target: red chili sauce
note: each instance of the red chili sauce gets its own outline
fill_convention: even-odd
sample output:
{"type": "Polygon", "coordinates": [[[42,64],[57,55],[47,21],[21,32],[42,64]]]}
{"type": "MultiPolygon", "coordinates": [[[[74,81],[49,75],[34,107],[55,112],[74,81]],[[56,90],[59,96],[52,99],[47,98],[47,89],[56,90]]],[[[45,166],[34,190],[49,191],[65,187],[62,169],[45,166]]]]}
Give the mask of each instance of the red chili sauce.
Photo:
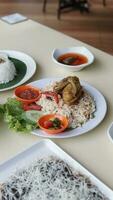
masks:
{"type": "Polygon", "coordinates": [[[27,89],[21,92],[18,96],[23,99],[29,100],[37,98],[38,95],[37,92],[36,92],[33,90],[29,88],[30,89],[27,89]]]}
{"type": "Polygon", "coordinates": [[[59,62],[63,64],[72,65],[76,65],[74,66],[84,64],[88,62],[88,58],[85,56],[81,54],[75,53],[67,53],[65,54],[64,54],[58,57],[57,61],[58,59],[58,63],[59,62]]]}

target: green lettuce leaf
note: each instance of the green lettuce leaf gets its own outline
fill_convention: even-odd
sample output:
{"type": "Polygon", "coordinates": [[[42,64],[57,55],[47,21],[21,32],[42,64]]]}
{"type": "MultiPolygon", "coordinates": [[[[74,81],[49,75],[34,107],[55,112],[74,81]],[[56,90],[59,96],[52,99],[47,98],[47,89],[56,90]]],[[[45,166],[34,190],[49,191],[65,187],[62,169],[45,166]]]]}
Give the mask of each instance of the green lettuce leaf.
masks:
{"type": "Polygon", "coordinates": [[[25,112],[24,111],[22,107],[22,103],[18,101],[14,98],[9,98],[5,104],[0,106],[0,112],[3,116],[4,114],[4,119],[8,124],[9,128],[10,128],[16,131],[22,132],[26,132],[31,131],[37,127],[37,124],[34,122],[26,118],[25,112]]]}

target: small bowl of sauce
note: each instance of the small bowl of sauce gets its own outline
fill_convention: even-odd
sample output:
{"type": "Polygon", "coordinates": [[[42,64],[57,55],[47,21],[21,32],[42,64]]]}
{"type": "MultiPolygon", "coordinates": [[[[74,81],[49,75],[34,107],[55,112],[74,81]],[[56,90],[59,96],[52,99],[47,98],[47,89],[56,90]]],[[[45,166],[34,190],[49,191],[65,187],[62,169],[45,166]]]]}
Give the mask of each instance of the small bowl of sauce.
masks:
{"type": "Polygon", "coordinates": [[[40,90],[37,88],[33,87],[29,85],[22,85],[24,86],[20,86],[16,88],[14,92],[15,94],[16,99],[22,102],[26,103],[30,104],[28,103],[32,103],[36,101],[37,101],[40,95],[40,90]]]}
{"type": "Polygon", "coordinates": [[[46,114],[48,115],[44,115],[37,121],[39,122],[37,122],[40,128],[41,129],[45,132],[49,134],[58,134],[64,131],[68,126],[69,125],[67,117],[63,116],[64,115],[54,114],[46,114]]]}
{"type": "Polygon", "coordinates": [[[72,47],[60,49],[55,49],[53,52],[52,57],[54,62],[59,66],[67,69],[71,71],[79,71],[85,67],[89,65],[94,62],[94,57],[92,53],[85,47],[81,47],[83,46],[79,47],[72,47]]]}

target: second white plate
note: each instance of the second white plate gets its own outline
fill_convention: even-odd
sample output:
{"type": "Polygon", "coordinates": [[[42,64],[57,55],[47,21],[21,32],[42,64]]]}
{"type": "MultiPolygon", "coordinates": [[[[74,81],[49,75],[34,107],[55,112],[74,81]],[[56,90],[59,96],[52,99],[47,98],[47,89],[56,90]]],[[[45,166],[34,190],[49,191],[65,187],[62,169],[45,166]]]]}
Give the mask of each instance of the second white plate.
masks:
{"type": "Polygon", "coordinates": [[[74,169],[72,170],[78,171],[89,178],[90,178],[91,182],[98,187],[101,192],[109,198],[109,200],[113,200],[113,191],[109,188],[91,173],[85,168],[76,160],[75,160],[72,158],[54,143],[50,140],[43,140],[39,142],[38,142],[32,146],[16,156],[9,160],[4,163],[0,164],[0,183],[4,183],[15,171],[16,170],[18,170],[30,165],[30,163],[37,159],[44,158],[49,156],[53,156],[57,158],[59,158],[68,164],[74,169]]]}
{"type": "MultiPolygon", "coordinates": [[[[20,61],[21,62],[23,62],[26,67],[26,72],[22,79],[19,81],[13,81],[15,82],[10,85],[10,81],[9,83],[8,85],[7,83],[5,87],[1,87],[0,90],[0,91],[4,91],[9,90],[18,86],[24,83],[30,79],[34,74],[36,70],[36,63],[32,57],[22,52],[17,51],[13,50],[0,50],[0,53],[4,53],[8,55],[10,57],[14,59],[16,59],[20,61]]],[[[20,73],[19,75],[17,73],[17,77],[18,76],[20,76],[22,72],[22,69],[19,69],[20,73]]],[[[19,67],[21,67],[20,65],[19,67]]]]}
{"type": "MultiPolygon", "coordinates": [[[[93,97],[96,103],[96,112],[94,113],[95,117],[94,118],[90,120],[81,127],[75,128],[77,129],[68,130],[62,133],[54,135],[52,135],[45,133],[39,129],[32,131],[32,133],[38,136],[52,138],[67,138],[77,136],[85,133],[93,129],[100,124],[100,123],[104,118],[106,114],[107,109],[107,105],[104,97],[98,90],[89,84],[83,81],[81,81],[81,84],[86,91],[93,97]]],[[[31,83],[29,84],[35,87],[42,88],[43,88],[48,85],[52,83],[53,82],[60,80],[59,78],[45,78],[47,79],[42,79],[31,83]]]]}

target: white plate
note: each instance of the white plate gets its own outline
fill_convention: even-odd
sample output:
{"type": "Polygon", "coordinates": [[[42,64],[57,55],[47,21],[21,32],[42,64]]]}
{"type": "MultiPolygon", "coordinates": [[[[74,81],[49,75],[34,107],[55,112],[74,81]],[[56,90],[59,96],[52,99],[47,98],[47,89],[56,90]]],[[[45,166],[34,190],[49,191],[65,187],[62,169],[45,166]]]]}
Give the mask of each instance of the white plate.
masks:
{"type": "Polygon", "coordinates": [[[113,191],[109,188],[91,173],[78,162],[77,161],[73,159],[60,148],[54,143],[50,140],[42,140],[42,141],[37,143],[21,153],[11,159],[0,165],[0,183],[3,183],[15,170],[23,167],[28,165],[31,162],[36,159],[43,158],[47,156],[55,156],[63,160],[70,165],[73,169],[78,171],[90,178],[91,182],[95,184],[105,196],[109,198],[109,200],[113,200],[113,191]]]}
{"type": "MultiPolygon", "coordinates": [[[[95,118],[94,118],[90,120],[85,124],[81,127],[71,130],[66,131],[60,134],[52,135],[45,133],[42,131],[38,129],[32,131],[32,133],[38,136],[52,138],[67,138],[77,136],[85,133],[91,130],[97,126],[104,118],[107,110],[107,105],[104,96],[95,88],[89,84],[83,81],[81,81],[81,85],[83,86],[85,90],[89,92],[89,93],[94,99],[96,103],[96,107],[95,118]]],[[[30,83],[31,85],[39,88],[43,88],[49,84],[57,80],[57,81],[61,79],[57,78],[58,79],[53,78],[46,78],[48,79],[43,79],[30,83]]]]}
{"type": "Polygon", "coordinates": [[[19,60],[25,63],[25,64],[27,68],[26,74],[25,75],[21,81],[14,85],[13,86],[2,89],[0,89],[0,91],[2,91],[9,90],[18,86],[24,83],[30,79],[34,74],[36,70],[36,63],[32,57],[22,52],[17,51],[13,50],[0,50],[0,53],[4,53],[8,54],[8,56],[19,60]]]}

